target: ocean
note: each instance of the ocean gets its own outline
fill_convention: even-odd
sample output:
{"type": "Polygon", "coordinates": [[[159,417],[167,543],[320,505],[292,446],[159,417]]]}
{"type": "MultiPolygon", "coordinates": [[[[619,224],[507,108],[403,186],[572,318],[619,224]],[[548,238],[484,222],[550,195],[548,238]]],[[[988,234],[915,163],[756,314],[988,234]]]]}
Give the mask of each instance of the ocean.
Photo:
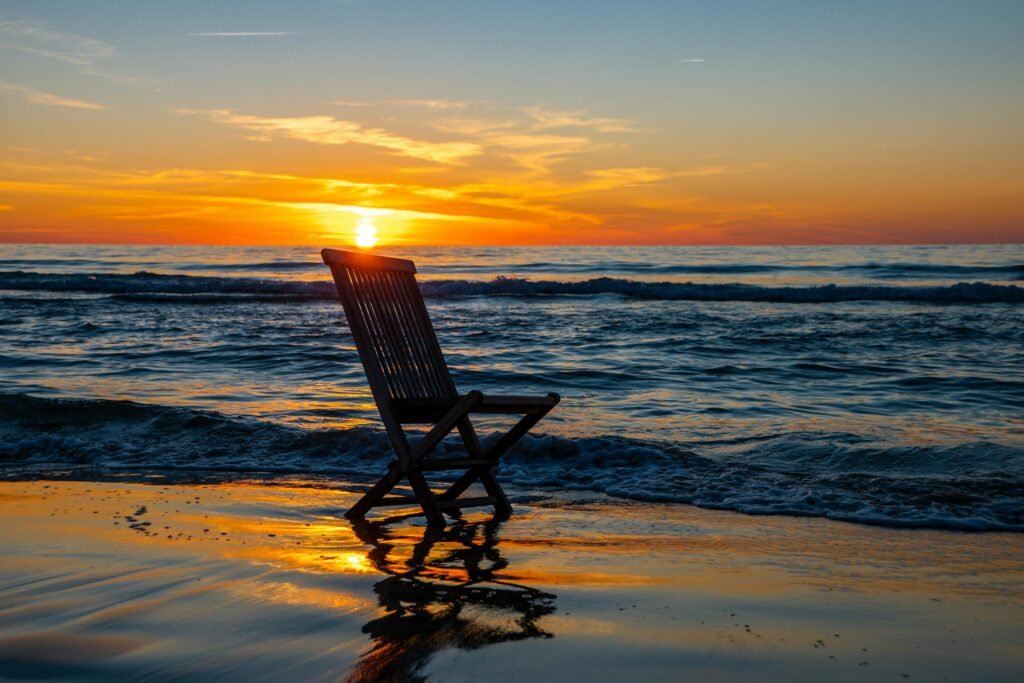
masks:
{"type": "MultiPolygon", "coordinates": [[[[379,252],[416,260],[424,296],[458,387],[496,393],[561,393],[562,404],[507,458],[498,477],[529,497],[574,490],[640,501],[672,502],[747,513],[820,516],[860,523],[973,531],[1024,531],[1024,245],[982,246],[750,247],[385,248],[379,252]]],[[[186,471],[192,474],[304,473],[370,480],[391,456],[339,303],[317,248],[0,245],[0,477],[21,478],[71,471],[186,471]]]]}

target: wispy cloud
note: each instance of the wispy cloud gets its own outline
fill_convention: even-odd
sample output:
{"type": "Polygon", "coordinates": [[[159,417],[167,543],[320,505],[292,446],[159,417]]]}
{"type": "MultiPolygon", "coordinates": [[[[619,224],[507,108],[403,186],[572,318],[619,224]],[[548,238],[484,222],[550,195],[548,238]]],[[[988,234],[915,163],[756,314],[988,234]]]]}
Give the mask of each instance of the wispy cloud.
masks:
{"type": "Polygon", "coordinates": [[[104,109],[104,106],[96,103],[65,97],[16,84],[0,82],[0,93],[7,93],[19,96],[26,101],[34,104],[53,107],[88,110],[97,110],[104,109]]]}
{"type": "Polygon", "coordinates": [[[468,157],[478,154],[480,150],[478,145],[470,142],[434,142],[414,139],[377,128],[365,127],[357,122],[339,119],[326,115],[291,117],[262,117],[238,113],[232,110],[180,109],[178,113],[203,116],[216,122],[241,128],[255,134],[249,138],[265,142],[279,136],[317,144],[340,145],[355,143],[380,147],[405,156],[445,164],[458,164],[468,157]]]}
{"type": "Polygon", "coordinates": [[[675,60],[680,63],[691,63],[689,64],[705,63],[707,59],[703,58],[683,58],[681,59],[675,60]]]}
{"type": "Polygon", "coordinates": [[[656,182],[672,176],[674,174],[658,168],[640,167],[619,167],[613,168],[597,169],[585,172],[587,175],[601,182],[603,187],[626,187],[656,182]]]}
{"type": "Polygon", "coordinates": [[[92,65],[99,61],[111,58],[115,53],[115,47],[103,41],[86,37],[52,30],[42,22],[26,19],[0,21],[0,48],[34,54],[81,66],[92,65]]]}
{"type": "Polygon", "coordinates": [[[533,130],[545,130],[559,128],[576,128],[589,129],[599,132],[609,133],[628,132],[633,132],[637,129],[632,123],[623,119],[603,117],[592,117],[585,110],[569,111],[554,111],[535,106],[523,108],[524,112],[533,123],[533,130]]]}
{"type": "Polygon", "coordinates": [[[542,105],[514,106],[486,100],[456,100],[440,98],[414,99],[348,100],[334,101],[335,105],[366,110],[372,115],[382,113],[390,120],[406,121],[417,127],[426,126],[436,131],[468,138],[479,147],[481,155],[499,163],[503,162],[536,174],[549,174],[554,166],[572,156],[607,149],[615,136],[638,132],[637,124],[627,119],[593,115],[585,109],[564,110],[548,108],[542,105]],[[404,108],[415,109],[414,118],[410,118],[404,108]]]}
{"type": "Polygon", "coordinates": [[[592,116],[585,110],[564,111],[547,109],[541,106],[519,107],[505,107],[491,103],[478,103],[474,106],[467,105],[455,116],[447,116],[434,120],[432,124],[435,129],[465,135],[473,139],[484,148],[511,161],[516,165],[537,173],[548,173],[554,165],[573,155],[596,151],[605,147],[606,140],[610,135],[629,133],[637,130],[633,123],[624,119],[592,116]]]}
{"type": "Polygon", "coordinates": [[[428,142],[353,121],[324,115],[280,118],[268,118],[245,115],[229,110],[187,110],[182,113],[200,114],[219,122],[244,128],[255,133],[252,139],[265,141],[277,136],[325,144],[343,144],[355,142],[383,147],[407,156],[447,164],[464,164],[468,157],[480,157],[474,165],[511,166],[537,174],[549,174],[554,166],[571,156],[607,149],[611,137],[638,131],[636,124],[626,119],[591,115],[587,110],[557,110],[538,105],[522,107],[487,101],[473,101],[438,98],[415,99],[337,100],[332,104],[357,110],[361,119],[384,117],[415,129],[429,128],[438,133],[456,136],[465,140],[457,142],[428,142]]]}
{"type": "Polygon", "coordinates": [[[465,101],[438,99],[388,99],[371,101],[365,100],[337,100],[333,104],[340,106],[362,108],[375,107],[385,105],[391,105],[426,108],[432,110],[453,110],[464,109],[472,105],[472,102],[465,101]]]}
{"type": "Polygon", "coordinates": [[[131,86],[153,88],[155,83],[148,79],[109,73],[96,67],[99,63],[118,56],[114,46],[101,40],[51,29],[46,23],[31,19],[0,20],[0,49],[20,52],[55,60],[78,67],[78,71],[85,75],[131,86]]]}
{"type": "Polygon", "coordinates": [[[262,31],[258,32],[196,32],[186,34],[191,37],[265,37],[284,36],[301,35],[301,32],[287,31],[262,31]]]}
{"type": "Polygon", "coordinates": [[[549,172],[552,165],[563,160],[570,155],[579,154],[598,147],[591,138],[579,135],[557,135],[519,132],[490,134],[486,138],[489,144],[521,166],[542,173],[549,172]]]}

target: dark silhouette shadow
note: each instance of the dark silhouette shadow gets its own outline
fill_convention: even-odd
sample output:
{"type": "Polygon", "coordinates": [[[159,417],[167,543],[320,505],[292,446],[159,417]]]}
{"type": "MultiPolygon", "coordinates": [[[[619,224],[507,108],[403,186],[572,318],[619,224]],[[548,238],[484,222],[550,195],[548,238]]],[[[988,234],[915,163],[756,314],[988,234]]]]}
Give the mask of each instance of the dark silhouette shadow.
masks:
{"type": "Polygon", "coordinates": [[[362,656],[346,680],[350,682],[388,681],[415,682],[427,680],[420,672],[433,655],[445,648],[475,649],[499,643],[554,636],[538,627],[537,620],[555,610],[555,596],[502,578],[509,562],[499,552],[499,517],[475,523],[459,519],[446,528],[427,527],[419,542],[388,529],[409,516],[375,521],[358,521],[352,525],[358,537],[372,548],[367,555],[371,565],[388,576],[373,586],[385,615],[368,622],[362,630],[374,640],[373,648],[362,656]]]}

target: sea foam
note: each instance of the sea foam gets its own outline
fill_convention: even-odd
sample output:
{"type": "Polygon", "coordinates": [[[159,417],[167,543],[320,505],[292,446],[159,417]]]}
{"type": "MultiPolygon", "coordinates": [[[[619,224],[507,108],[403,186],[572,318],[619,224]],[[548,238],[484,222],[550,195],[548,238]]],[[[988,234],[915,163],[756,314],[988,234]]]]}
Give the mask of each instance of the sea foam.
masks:
{"type": "MultiPolygon", "coordinates": [[[[434,298],[505,296],[577,296],[610,295],[652,300],[723,301],[813,304],[864,301],[948,304],[1024,303],[1024,288],[1019,286],[978,282],[963,282],[951,285],[824,285],[778,287],[749,284],[716,284],[642,281],[629,279],[602,277],[579,281],[542,280],[514,277],[497,277],[488,281],[468,280],[425,280],[419,284],[424,296],[434,298]]],[[[8,271],[0,273],[0,289],[43,292],[76,292],[102,294],[143,301],[184,301],[190,296],[193,303],[214,303],[247,299],[255,301],[283,301],[333,298],[336,294],[331,281],[297,281],[274,279],[157,274],[143,271],[132,274],[86,273],[46,273],[8,271]]]]}
{"type": "MultiPolygon", "coordinates": [[[[877,444],[861,436],[838,433],[799,432],[753,441],[726,457],[708,457],[685,445],[615,436],[575,438],[541,434],[527,436],[505,459],[498,476],[519,491],[591,491],[637,501],[687,504],[746,513],[814,516],[876,525],[973,531],[1024,531],[1024,450],[983,442],[944,446],[894,447],[877,444]]],[[[85,466],[139,472],[153,468],[194,472],[297,473],[350,477],[364,481],[380,475],[392,454],[384,431],[368,426],[343,429],[308,429],[210,412],[121,401],[48,399],[19,394],[0,394],[0,464],[6,477],[31,476],[52,467],[85,466]]],[[[438,453],[455,454],[461,446],[446,440],[438,453]]]]}

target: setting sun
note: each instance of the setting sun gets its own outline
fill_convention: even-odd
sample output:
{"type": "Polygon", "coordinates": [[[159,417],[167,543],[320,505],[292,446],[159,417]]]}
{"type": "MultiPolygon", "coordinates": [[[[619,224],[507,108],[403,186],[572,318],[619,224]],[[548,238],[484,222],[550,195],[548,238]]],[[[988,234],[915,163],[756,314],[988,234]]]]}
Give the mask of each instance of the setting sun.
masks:
{"type": "Polygon", "coordinates": [[[376,245],[378,241],[376,226],[372,218],[368,217],[364,217],[359,220],[356,229],[356,246],[363,248],[370,248],[376,245]]]}

